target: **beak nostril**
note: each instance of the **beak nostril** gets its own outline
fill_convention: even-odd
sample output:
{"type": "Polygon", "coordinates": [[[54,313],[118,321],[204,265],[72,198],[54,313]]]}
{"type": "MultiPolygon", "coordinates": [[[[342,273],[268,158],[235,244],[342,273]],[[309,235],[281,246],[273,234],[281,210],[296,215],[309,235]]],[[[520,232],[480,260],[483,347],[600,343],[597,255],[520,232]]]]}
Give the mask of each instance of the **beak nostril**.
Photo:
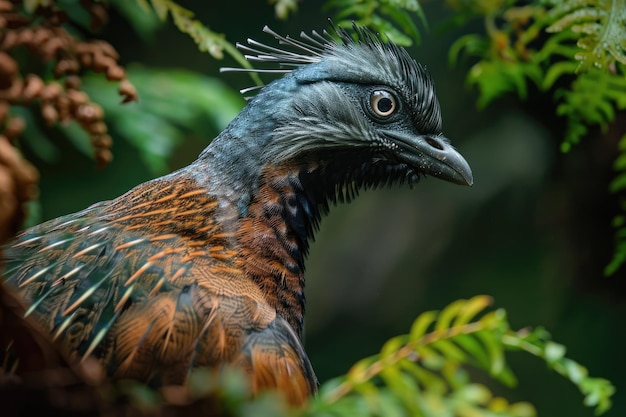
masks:
{"type": "Polygon", "coordinates": [[[431,137],[426,137],[425,139],[426,141],[430,146],[439,150],[443,150],[444,148],[439,141],[438,141],[431,137]]]}

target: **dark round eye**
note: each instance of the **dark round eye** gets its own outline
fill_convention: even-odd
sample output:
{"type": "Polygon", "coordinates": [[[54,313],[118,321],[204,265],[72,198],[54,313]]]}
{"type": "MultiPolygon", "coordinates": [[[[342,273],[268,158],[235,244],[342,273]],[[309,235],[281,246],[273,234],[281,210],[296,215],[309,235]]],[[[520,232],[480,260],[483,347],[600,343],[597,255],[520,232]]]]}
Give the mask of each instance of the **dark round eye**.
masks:
{"type": "Polygon", "coordinates": [[[370,104],[373,112],[378,116],[383,117],[387,117],[391,115],[396,111],[397,105],[395,97],[390,93],[384,90],[376,90],[371,93],[370,100],[370,104]]]}

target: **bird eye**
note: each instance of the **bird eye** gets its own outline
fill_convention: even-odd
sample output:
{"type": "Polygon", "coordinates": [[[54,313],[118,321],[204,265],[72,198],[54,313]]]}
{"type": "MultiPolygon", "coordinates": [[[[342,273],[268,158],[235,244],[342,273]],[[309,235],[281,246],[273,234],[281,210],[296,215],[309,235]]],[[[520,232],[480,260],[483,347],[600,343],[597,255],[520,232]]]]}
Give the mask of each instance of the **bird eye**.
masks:
{"type": "Polygon", "coordinates": [[[394,96],[390,93],[384,90],[376,90],[371,93],[370,99],[370,103],[372,110],[374,114],[380,117],[387,117],[394,113],[397,107],[396,100],[394,96]]]}

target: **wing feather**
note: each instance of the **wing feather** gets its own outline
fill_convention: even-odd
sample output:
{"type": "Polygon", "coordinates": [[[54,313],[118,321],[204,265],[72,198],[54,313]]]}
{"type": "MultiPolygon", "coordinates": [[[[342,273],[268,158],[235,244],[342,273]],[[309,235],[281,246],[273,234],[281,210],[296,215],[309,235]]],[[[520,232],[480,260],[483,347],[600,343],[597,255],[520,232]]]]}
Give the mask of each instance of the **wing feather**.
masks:
{"type": "Polygon", "coordinates": [[[6,267],[3,273],[7,288],[19,295],[27,308],[26,315],[47,331],[68,360],[78,362],[92,355],[100,360],[109,375],[115,378],[133,378],[156,384],[183,384],[191,368],[198,366],[220,366],[226,363],[242,365],[250,373],[257,391],[272,387],[285,391],[293,404],[302,404],[316,389],[317,381],[298,337],[290,326],[268,303],[259,286],[246,276],[238,259],[239,253],[233,246],[236,236],[232,230],[224,230],[217,222],[225,217],[215,211],[219,209],[217,201],[192,183],[178,180],[171,183],[147,183],[115,200],[96,204],[83,211],[48,222],[23,232],[2,254],[6,267]]]}

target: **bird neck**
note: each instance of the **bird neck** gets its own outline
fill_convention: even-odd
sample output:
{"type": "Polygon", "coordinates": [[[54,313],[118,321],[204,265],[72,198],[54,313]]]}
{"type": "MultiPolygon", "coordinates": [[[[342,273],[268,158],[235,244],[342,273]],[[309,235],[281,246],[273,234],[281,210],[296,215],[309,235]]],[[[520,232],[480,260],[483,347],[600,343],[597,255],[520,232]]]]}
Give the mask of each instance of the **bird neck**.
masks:
{"type": "Polygon", "coordinates": [[[305,311],[304,280],[305,260],[308,254],[309,244],[322,216],[327,213],[331,203],[348,202],[357,194],[360,187],[368,187],[386,183],[380,179],[394,179],[394,171],[390,171],[383,165],[373,168],[368,157],[361,159],[350,152],[334,151],[330,154],[311,154],[299,160],[291,160],[272,165],[259,163],[264,148],[254,141],[245,142],[237,138],[221,136],[217,138],[189,168],[189,172],[220,201],[222,225],[238,237],[233,243],[239,254],[240,267],[249,278],[253,280],[264,293],[269,304],[301,335],[305,311]],[[376,181],[363,173],[374,172],[376,181]],[[235,141],[239,144],[234,152],[232,146],[235,141]]]}
{"type": "Polygon", "coordinates": [[[305,304],[304,289],[304,265],[311,239],[322,215],[328,211],[329,202],[348,201],[361,185],[368,185],[369,181],[363,174],[372,171],[363,167],[370,163],[368,158],[361,160],[354,156],[354,151],[350,149],[343,151],[333,150],[331,154],[306,153],[287,160],[268,158],[277,139],[274,135],[280,123],[279,118],[284,118],[296,85],[292,76],[288,75],[269,89],[265,89],[250,102],[242,111],[202,153],[196,162],[188,167],[188,171],[219,200],[222,213],[221,223],[238,236],[235,245],[240,254],[241,268],[263,291],[268,301],[292,326],[300,336],[302,330],[305,304]]]}
{"type": "Polygon", "coordinates": [[[305,302],[304,289],[305,282],[304,278],[305,262],[311,238],[320,218],[319,207],[315,195],[307,192],[305,180],[316,171],[315,166],[291,165],[265,167],[261,170],[256,192],[252,197],[245,213],[239,218],[237,230],[243,264],[246,273],[264,292],[268,301],[292,326],[297,333],[301,335],[304,317],[305,302]]]}

